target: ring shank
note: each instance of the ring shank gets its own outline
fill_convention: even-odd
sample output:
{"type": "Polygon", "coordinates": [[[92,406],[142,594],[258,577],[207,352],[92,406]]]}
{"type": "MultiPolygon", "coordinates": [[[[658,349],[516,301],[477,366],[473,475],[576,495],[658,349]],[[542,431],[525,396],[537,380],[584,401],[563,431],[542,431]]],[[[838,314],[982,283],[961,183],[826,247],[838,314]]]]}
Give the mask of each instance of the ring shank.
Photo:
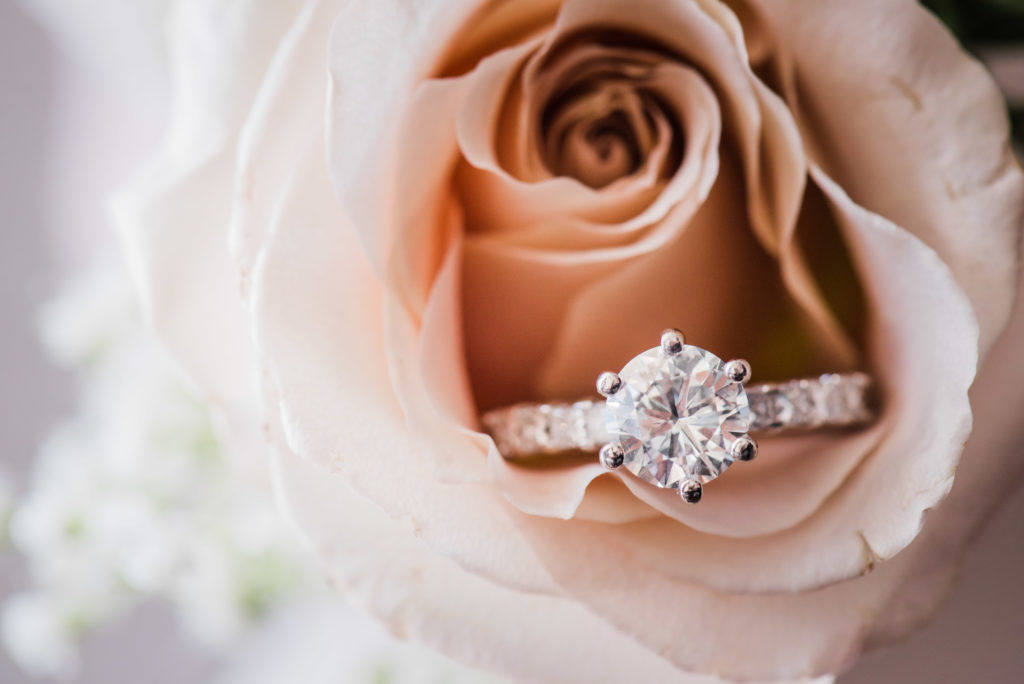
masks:
{"type": "MultiPolygon", "coordinates": [[[[867,402],[872,380],[864,373],[827,374],[814,378],[747,386],[746,392],[751,412],[750,431],[755,432],[772,432],[858,425],[871,420],[873,415],[867,402]]],[[[507,459],[527,458],[532,456],[578,450],[593,451],[609,441],[605,423],[605,401],[599,399],[565,403],[545,403],[519,404],[490,411],[481,416],[483,427],[493,438],[499,451],[507,459]]]]}

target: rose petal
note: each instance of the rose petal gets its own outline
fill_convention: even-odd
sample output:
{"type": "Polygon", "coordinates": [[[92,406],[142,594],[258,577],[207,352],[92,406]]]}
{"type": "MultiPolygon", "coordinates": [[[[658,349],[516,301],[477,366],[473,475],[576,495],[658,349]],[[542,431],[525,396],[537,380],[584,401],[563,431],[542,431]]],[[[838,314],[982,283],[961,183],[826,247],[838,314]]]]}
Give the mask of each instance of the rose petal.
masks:
{"type": "Polygon", "coordinates": [[[842,491],[836,512],[849,521],[859,518],[859,533],[877,558],[889,558],[904,548],[919,533],[923,512],[937,504],[949,491],[960,454],[971,427],[971,407],[966,393],[974,379],[977,362],[978,325],[969,302],[945,263],[913,235],[858,206],[823,172],[812,166],[812,177],[828,198],[862,277],[872,313],[870,345],[876,378],[884,394],[884,410],[893,425],[892,433],[842,491]],[[873,504],[865,510],[861,503],[869,494],[873,504]]]}
{"type": "Polygon", "coordinates": [[[148,321],[210,400],[219,403],[247,402],[250,394],[252,361],[243,311],[224,233],[211,227],[227,225],[232,197],[223,190],[231,187],[236,146],[235,133],[241,125],[277,41],[291,25],[296,11],[291,5],[264,10],[245,4],[229,17],[215,2],[182,4],[169,25],[173,33],[170,68],[181,88],[176,93],[167,137],[172,141],[147,169],[115,198],[113,209],[148,321]],[[188,264],[188,278],[182,278],[182,264],[188,264]],[[210,70],[211,62],[221,66],[210,70]]]}
{"type": "Polygon", "coordinates": [[[450,553],[477,573],[502,576],[516,588],[535,592],[551,585],[507,518],[510,508],[481,477],[472,478],[474,462],[483,474],[487,462],[472,441],[463,438],[448,458],[468,468],[462,482],[440,483],[435,449],[455,442],[431,445],[409,431],[390,384],[388,362],[385,356],[383,292],[359,244],[355,229],[337,209],[318,147],[312,147],[304,157],[283,197],[269,237],[253,275],[251,294],[254,335],[288,448],[326,469],[340,471],[355,490],[377,502],[391,517],[406,517],[444,553],[450,553]]]}
{"type": "MultiPolygon", "coordinates": [[[[403,391],[399,398],[410,428],[432,446],[429,452],[440,469],[437,474],[446,482],[481,481],[480,465],[485,452],[492,485],[523,512],[569,519],[576,513],[589,483],[604,471],[596,461],[564,468],[533,469],[518,467],[502,458],[490,440],[463,427],[476,424],[475,408],[469,391],[463,350],[459,336],[461,299],[458,287],[461,262],[461,239],[453,241],[424,312],[419,332],[410,313],[391,299],[385,305],[391,378],[403,391]],[[466,439],[477,444],[476,450],[466,448],[466,439]]],[[[589,508],[596,519],[619,521],[648,517],[654,513],[621,489],[595,488],[589,508]]]]}
{"type": "Polygon", "coordinates": [[[914,2],[869,1],[852,3],[839,0],[818,3],[791,1],[753,3],[774,25],[787,101],[801,121],[800,128],[815,160],[858,204],[901,225],[925,242],[948,264],[969,297],[979,321],[983,354],[1006,322],[1015,281],[1019,227],[1024,216],[1024,177],[1009,145],[1009,132],[1003,99],[983,66],[967,56],[937,19],[914,2]],[[863,23],[872,19],[872,31],[850,31],[847,27],[863,23]]]}
{"type": "Polygon", "coordinates": [[[1024,479],[1024,432],[1021,427],[1020,408],[1024,403],[1024,365],[1019,362],[1020,349],[1024,346],[1024,278],[1020,278],[1016,301],[1010,323],[986,356],[970,392],[974,416],[974,427],[960,462],[952,489],[942,505],[927,512],[921,534],[904,553],[914,554],[913,569],[906,573],[887,610],[880,612],[878,622],[872,629],[869,643],[880,645],[904,638],[925,621],[932,618],[958,578],[964,547],[971,542],[992,513],[1024,479]]]}
{"type": "MultiPolygon", "coordinates": [[[[526,594],[492,584],[433,552],[402,519],[390,518],[368,501],[353,493],[343,481],[287,453],[277,458],[275,470],[282,499],[298,529],[325,564],[331,578],[356,599],[359,605],[382,621],[397,636],[422,642],[460,661],[532,682],[601,681],[678,682],[682,684],[717,684],[721,679],[682,672],[572,601],[538,594],[526,594]]],[[[833,677],[822,677],[812,684],[829,684],[833,677]]]]}
{"type": "Polygon", "coordinates": [[[232,255],[238,269],[241,289],[245,295],[253,265],[270,229],[280,196],[308,146],[322,141],[324,82],[320,68],[326,61],[328,28],[330,21],[347,0],[321,1],[306,5],[288,32],[282,37],[238,135],[238,147],[234,179],[234,195],[228,236],[232,255]],[[284,130],[291,132],[286,136],[280,134],[284,130]]]}
{"type": "MultiPolygon", "coordinates": [[[[330,96],[328,120],[330,163],[332,177],[344,207],[370,255],[370,260],[379,275],[384,273],[395,235],[390,211],[401,202],[394,184],[399,143],[400,119],[420,83],[442,65],[446,42],[439,37],[450,35],[479,8],[476,0],[420,2],[415,4],[375,0],[350,0],[335,17],[329,42],[330,96]]],[[[528,22],[532,15],[528,13],[522,18],[528,22]]]]}

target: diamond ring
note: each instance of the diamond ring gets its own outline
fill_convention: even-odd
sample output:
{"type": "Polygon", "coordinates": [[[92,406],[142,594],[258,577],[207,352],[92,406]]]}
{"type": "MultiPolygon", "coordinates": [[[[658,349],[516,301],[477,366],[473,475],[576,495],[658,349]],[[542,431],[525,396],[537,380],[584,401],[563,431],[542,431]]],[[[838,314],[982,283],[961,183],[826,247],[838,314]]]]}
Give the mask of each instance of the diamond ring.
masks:
{"type": "Polygon", "coordinates": [[[609,469],[623,468],[654,486],[677,490],[685,502],[696,503],[702,498],[703,485],[719,476],[735,461],[749,461],[757,455],[757,444],[749,433],[863,425],[874,418],[867,402],[872,380],[864,373],[825,374],[820,377],[746,387],[752,372],[746,360],[724,361],[707,350],[686,344],[682,332],[670,328],[661,335],[660,345],[635,356],[619,373],[605,372],[597,378],[597,390],[606,401],[585,400],[572,403],[519,404],[490,411],[482,416],[481,421],[505,459],[519,460],[552,453],[599,450],[600,463],[609,469]]]}

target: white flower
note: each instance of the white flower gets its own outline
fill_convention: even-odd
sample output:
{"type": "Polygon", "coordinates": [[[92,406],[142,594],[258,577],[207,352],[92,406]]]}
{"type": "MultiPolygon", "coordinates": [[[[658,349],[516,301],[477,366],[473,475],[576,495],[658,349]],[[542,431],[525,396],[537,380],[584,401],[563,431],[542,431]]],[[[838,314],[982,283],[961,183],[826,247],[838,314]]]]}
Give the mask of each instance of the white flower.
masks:
{"type": "Polygon", "coordinates": [[[25,671],[34,676],[69,678],[78,666],[78,656],[75,643],[80,623],[65,601],[49,593],[38,592],[15,595],[7,600],[0,623],[4,645],[10,655],[25,671]]]}
{"type": "MultiPolygon", "coordinates": [[[[209,648],[224,649],[299,587],[309,586],[314,575],[267,494],[266,474],[249,468],[240,470],[221,445],[210,411],[194,394],[139,321],[125,273],[108,265],[74,277],[42,314],[43,337],[54,358],[79,370],[80,404],[77,413],[54,429],[40,449],[27,493],[15,504],[10,524],[11,541],[25,557],[35,588],[6,606],[7,641],[16,658],[30,671],[65,672],[74,669],[73,649],[76,639],[101,621],[112,619],[146,597],[162,597],[172,601],[187,632],[209,648]]],[[[4,492],[0,492],[0,517],[4,512],[4,492]]]]}

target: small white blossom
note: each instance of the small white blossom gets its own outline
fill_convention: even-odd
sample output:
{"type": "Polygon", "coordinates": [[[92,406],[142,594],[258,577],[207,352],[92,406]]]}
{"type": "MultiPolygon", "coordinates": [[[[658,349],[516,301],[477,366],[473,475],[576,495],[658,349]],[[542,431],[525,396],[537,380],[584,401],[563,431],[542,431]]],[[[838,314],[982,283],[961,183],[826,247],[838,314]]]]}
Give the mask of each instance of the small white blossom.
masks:
{"type": "MultiPolygon", "coordinates": [[[[43,313],[43,337],[55,360],[77,368],[81,397],[77,413],[54,429],[40,450],[27,491],[13,509],[9,526],[12,543],[25,557],[35,589],[8,600],[4,607],[5,643],[16,659],[31,673],[62,674],[75,669],[75,642],[93,626],[122,613],[140,600],[155,596],[170,600],[187,632],[209,647],[225,648],[299,584],[308,584],[312,575],[260,482],[251,472],[241,472],[220,448],[209,409],[195,397],[137,318],[129,285],[118,269],[103,269],[75,280],[43,313]]],[[[6,519],[4,492],[0,492],[0,519],[6,519]]]]}
{"type": "Polygon", "coordinates": [[[53,595],[45,592],[17,594],[8,598],[0,622],[0,629],[5,647],[13,659],[29,674],[38,677],[50,677],[66,679],[73,675],[78,665],[78,655],[75,643],[79,624],[68,603],[53,595]]]}

